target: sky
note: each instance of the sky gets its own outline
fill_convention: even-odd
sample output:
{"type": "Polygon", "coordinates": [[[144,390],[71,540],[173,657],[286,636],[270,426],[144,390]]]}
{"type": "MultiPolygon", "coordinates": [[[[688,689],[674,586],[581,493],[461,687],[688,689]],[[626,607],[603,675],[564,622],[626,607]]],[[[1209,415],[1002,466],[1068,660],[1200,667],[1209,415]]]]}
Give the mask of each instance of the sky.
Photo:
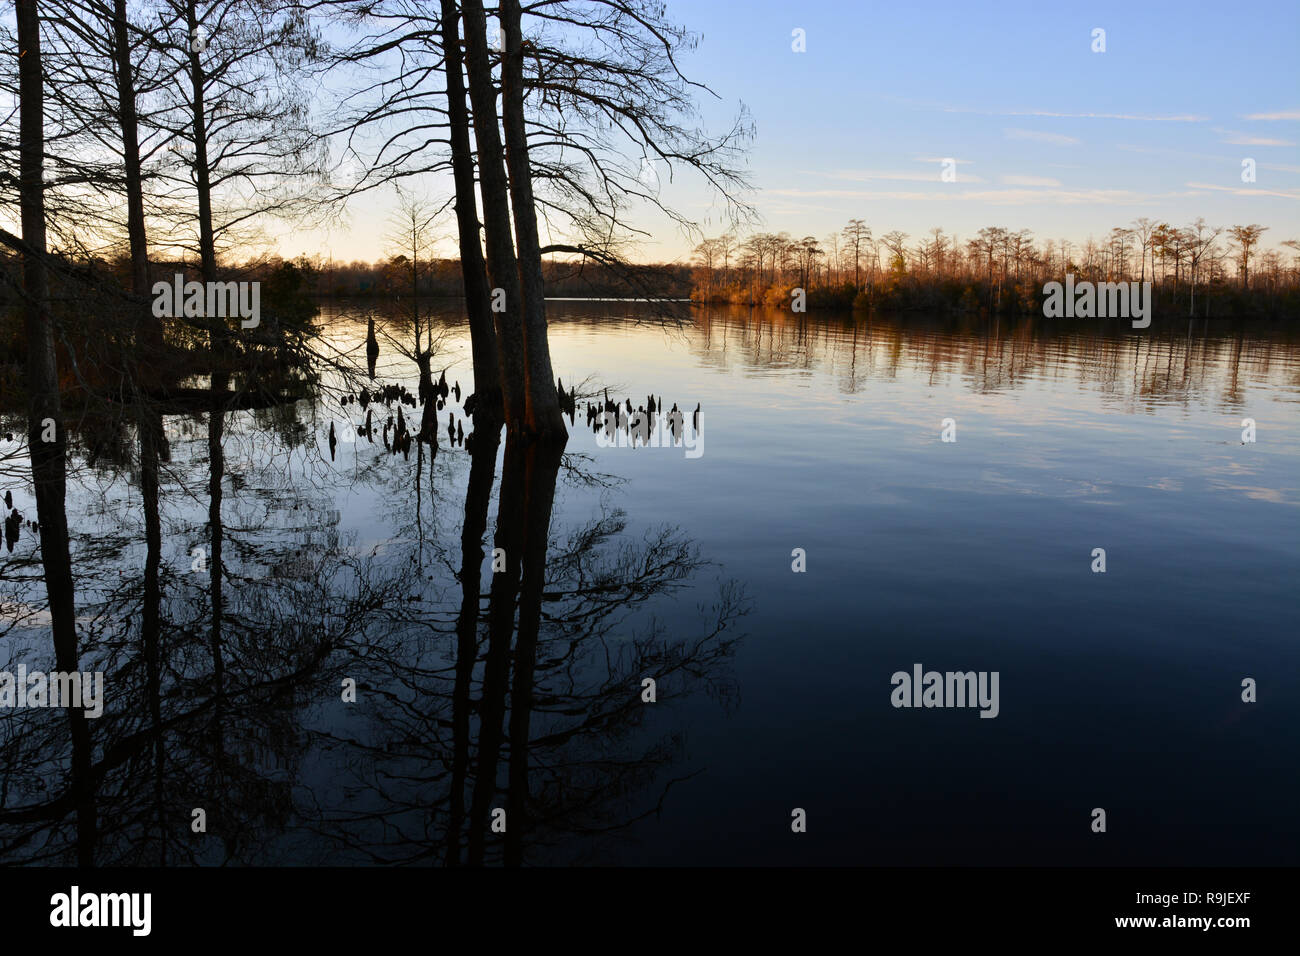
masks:
{"type": "MultiPolygon", "coordinates": [[[[872,0],[669,0],[668,15],[703,36],[700,45],[683,56],[684,71],[718,95],[700,94],[705,128],[721,132],[743,102],[757,129],[746,160],[762,230],[823,238],[854,218],[864,219],[877,236],[896,229],[918,239],[937,226],[966,240],[986,225],[1031,230],[1037,238],[1084,240],[1143,216],[1183,226],[1202,215],[1212,227],[1256,223],[1266,226],[1265,249],[1300,235],[1300,2],[1168,3],[876,2],[872,0]],[[1246,160],[1253,160],[1254,182],[1244,182],[1246,160]]],[[[280,251],[372,260],[381,254],[390,198],[373,195],[349,211],[347,225],[330,230],[282,232],[280,251]]],[[[702,184],[688,176],[666,177],[661,196],[713,235],[723,231],[717,203],[702,184]]],[[[647,208],[634,221],[652,234],[635,256],[643,261],[687,261],[696,240],[647,208]]],[[[443,179],[422,184],[424,194],[438,199],[451,185],[443,179]]],[[[455,221],[449,212],[442,223],[450,253],[455,221]]]]}

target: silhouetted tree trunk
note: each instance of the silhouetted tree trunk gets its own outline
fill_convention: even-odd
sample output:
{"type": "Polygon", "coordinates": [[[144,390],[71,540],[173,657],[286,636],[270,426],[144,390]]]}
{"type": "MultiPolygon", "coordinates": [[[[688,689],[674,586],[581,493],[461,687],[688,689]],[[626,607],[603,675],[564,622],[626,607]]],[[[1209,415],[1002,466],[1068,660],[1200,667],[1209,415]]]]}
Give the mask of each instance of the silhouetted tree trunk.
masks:
{"type": "MultiPolygon", "coordinates": [[[[224,663],[222,650],[223,596],[222,562],[223,558],[222,483],[224,468],[224,422],[229,376],[225,366],[225,329],[221,319],[209,316],[211,364],[209,419],[208,423],[210,568],[211,598],[210,646],[213,661],[216,692],[222,694],[224,686],[224,663]]],[[[205,283],[217,280],[217,269],[213,223],[205,97],[206,76],[195,44],[190,43],[188,59],[191,87],[192,138],[195,151],[193,167],[198,208],[200,278],[205,283]]],[[[197,37],[199,25],[195,3],[189,1],[185,8],[188,37],[197,37]]]]}
{"type": "Polygon", "coordinates": [[[507,811],[508,825],[505,842],[505,863],[510,866],[522,864],[524,840],[528,830],[528,780],[530,723],[550,523],[558,471],[561,462],[562,445],[554,442],[536,442],[525,450],[525,523],[519,605],[518,637],[514,657],[514,670],[509,731],[510,747],[507,811]]]}
{"type": "MultiPolygon", "coordinates": [[[[150,275],[143,198],[143,186],[135,88],[129,38],[126,0],[113,0],[113,35],[114,67],[118,101],[118,121],[122,139],[127,208],[127,228],[131,260],[132,292],[143,299],[151,290],[150,275]]],[[[147,369],[160,357],[162,349],[161,321],[152,314],[152,310],[141,307],[137,315],[137,360],[141,369],[147,369]]]]}
{"type": "MultiPolygon", "coordinates": [[[[44,97],[39,17],[36,0],[16,0],[17,39],[20,47],[19,70],[20,122],[20,211],[23,240],[27,248],[23,263],[27,343],[28,439],[39,524],[41,557],[48,598],[57,669],[64,672],[79,671],[74,590],[65,504],[66,482],[66,439],[62,421],[58,374],[51,317],[48,311],[48,277],[45,264],[46,238],[43,170],[44,142],[44,97]],[[44,441],[44,436],[52,426],[53,441],[44,441]]],[[[93,798],[89,728],[84,712],[76,706],[67,708],[73,749],[72,782],[77,815],[78,862],[83,866],[93,865],[96,824],[93,798]]]]}
{"type": "Polygon", "coordinates": [[[462,597],[457,623],[457,655],[455,681],[453,691],[453,755],[446,865],[458,865],[460,861],[460,834],[465,818],[465,788],[469,765],[471,686],[478,653],[477,633],[480,615],[481,569],[484,556],[483,544],[500,440],[499,427],[480,430],[476,425],[476,434],[471,453],[471,461],[461,538],[462,558],[459,577],[462,597]]]}
{"type": "Polygon", "coordinates": [[[508,185],[505,171],[493,80],[486,35],[486,18],[481,0],[466,0],[462,4],[469,91],[477,143],[479,178],[483,206],[487,273],[495,301],[496,289],[504,293],[505,311],[494,312],[505,417],[510,428],[522,428],[525,424],[526,400],[522,325],[523,303],[512,235],[508,185]]]}
{"type": "Polygon", "coordinates": [[[499,354],[490,305],[489,289],[479,234],[474,165],[469,135],[469,123],[458,29],[459,17],[455,0],[441,0],[443,48],[445,57],[446,91],[451,155],[456,194],[455,206],[458,226],[460,256],[472,350],[476,404],[474,419],[480,435],[499,427],[504,415],[499,354]]]}
{"type": "Polygon", "coordinates": [[[163,789],[165,758],[161,705],[160,613],[161,593],[159,573],[161,560],[161,527],[159,509],[159,449],[164,441],[161,417],[154,409],[145,408],[139,416],[141,460],[141,489],[145,518],[146,556],[142,616],[142,631],[146,676],[146,691],[153,734],[154,794],[160,853],[157,864],[166,865],[166,808],[163,789]]]}
{"type": "MultiPolygon", "coordinates": [[[[161,357],[163,343],[161,322],[145,305],[139,305],[136,318],[136,389],[138,439],[140,451],[140,482],[145,522],[146,556],[141,624],[147,691],[154,734],[155,785],[160,827],[163,819],[162,780],[164,762],[161,709],[160,604],[161,525],[159,511],[159,460],[165,452],[165,439],[160,412],[145,400],[145,376],[149,376],[148,388],[156,388],[166,381],[154,374],[155,364],[161,357]]],[[[136,94],[130,50],[126,0],[114,0],[112,21],[114,69],[118,102],[117,118],[122,139],[132,293],[143,303],[151,293],[150,270],[144,208],[136,94]]],[[[160,833],[161,845],[165,846],[165,835],[160,833]]]]}
{"type": "Polygon", "coordinates": [[[480,712],[479,756],[471,808],[468,854],[470,865],[481,865],[492,802],[497,792],[496,777],[504,735],[503,729],[516,605],[521,576],[525,512],[524,448],[528,439],[519,431],[508,428],[498,501],[498,512],[494,546],[504,551],[506,570],[493,573],[490,593],[488,648],[485,661],[480,712]]]}
{"type": "Polygon", "coordinates": [[[567,437],[559,402],[549,350],[541,259],[524,113],[523,60],[520,4],[516,0],[501,0],[500,13],[505,49],[502,71],[502,112],[515,232],[518,249],[518,269],[523,300],[522,312],[526,401],[525,421],[529,430],[539,437],[562,440],[567,437]]]}

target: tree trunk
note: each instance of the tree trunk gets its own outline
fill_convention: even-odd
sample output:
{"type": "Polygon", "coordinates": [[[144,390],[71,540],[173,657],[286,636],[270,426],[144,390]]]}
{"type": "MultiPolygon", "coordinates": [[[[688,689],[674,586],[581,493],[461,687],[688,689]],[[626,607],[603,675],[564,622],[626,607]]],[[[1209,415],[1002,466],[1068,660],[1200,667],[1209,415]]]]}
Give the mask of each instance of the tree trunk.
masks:
{"type": "Polygon", "coordinates": [[[515,232],[518,246],[518,269],[523,300],[523,333],[527,428],[538,437],[559,440],[567,438],[549,351],[541,259],[524,117],[523,60],[520,6],[518,0],[501,0],[500,13],[505,46],[502,74],[502,112],[515,232]]]}
{"type": "Polygon", "coordinates": [[[455,680],[453,692],[453,750],[451,794],[449,801],[450,816],[445,865],[454,866],[460,863],[461,832],[465,819],[465,788],[470,766],[471,683],[477,660],[484,531],[487,527],[488,513],[500,440],[499,429],[478,430],[478,434],[471,450],[471,466],[466,497],[461,539],[462,555],[460,574],[461,604],[457,621],[457,650],[455,680]]]}
{"type": "Polygon", "coordinates": [[[562,446],[557,442],[538,441],[525,450],[525,521],[520,589],[518,634],[514,657],[515,670],[513,682],[509,728],[508,826],[505,840],[504,861],[507,866],[522,865],[524,842],[530,829],[528,780],[530,728],[550,525],[558,472],[562,456],[562,446]]]}
{"type": "Polygon", "coordinates": [[[451,155],[456,194],[455,206],[458,226],[460,259],[471,339],[476,405],[474,416],[476,427],[483,432],[499,429],[504,416],[500,361],[490,305],[489,289],[480,241],[473,158],[469,135],[469,117],[466,105],[458,31],[459,18],[455,0],[441,0],[443,45],[445,62],[451,155]]]}
{"type": "MultiPolygon", "coordinates": [[[[20,135],[20,212],[23,240],[28,248],[23,258],[26,334],[27,340],[28,440],[38,517],[42,566],[48,598],[56,665],[61,672],[79,671],[74,587],[65,501],[66,487],[66,450],[53,331],[48,308],[48,277],[45,264],[46,238],[43,173],[44,137],[44,100],[39,18],[36,0],[16,0],[16,18],[19,61],[20,135]],[[48,423],[52,425],[53,441],[44,441],[48,423]]],[[[92,787],[90,734],[84,711],[76,706],[67,708],[73,750],[72,785],[77,814],[78,865],[93,866],[96,820],[92,787]]]]}
{"type": "MultiPolygon", "coordinates": [[[[114,0],[113,23],[115,77],[118,100],[118,119],[122,138],[127,208],[127,227],[131,259],[132,292],[142,299],[150,294],[151,288],[144,210],[141,163],[138,139],[138,118],[129,40],[126,0],[114,0]]],[[[141,307],[137,315],[136,332],[137,360],[141,370],[154,369],[161,356],[163,342],[161,321],[153,315],[151,309],[141,307]]]]}
{"type": "MultiPolygon", "coordinates": [[[[223,527],[221,517],[224,462],[223,442],[224,420],[229,374],[225,367],[225,329],[219,317],[209,317],[211,362],[210,397],[208,432],[209,469],[209,509],[211,605],[210,647],[213,660],[215,689],[219,696],[224,690],[224,664],[222,648],[223,597],[222,561],[223,557],[223,527]]],[[[189,59],[192,94],[192,118],[195,153],[194,164],[198,209],[201,280],[206,283],[216,280],[215,238],[212,223],[210,172],[208,160],[204,92],[205,74],[197,52],[191,43],[189,59]]],[[[191,1],[186,8],[188,36],[197,36],[198,25],[195,4],[191,1]]]]}
{"type": "MultiPolygon", "coordinates": [[[[159,461],[166,444],[160,412],[141,397],[144,375],[152,377],[154,390],[166,384],[151,371],[162,358],[163,342],[161,321],[141,303],[136,316],[136,347],[137,371],[135,380],[142,497],[145,517],[146,556],[141,624],[151,722],[154,730],[155,790],[161,822],[162,807],[161,792],[165,748],[161,731],[160,590],[161,530],[159,507],[159,461]]],[[[143,302],[151,294],[150,269],[144,213],[141,161],[138,140],[138,119],[125,0],[114,0],[113,18],[114,62],[120,131],[122,137],[127,207],[127,226],[131,263],[132,293],[143,302]]]]}
{"type": "Polygon", "coordinates": [[[498,291],[505,296],[504,311],[494,312],[506,422],[512,428],[524,428],[526,404],[522,324],[523,302],[516,265],[509,206],[509,188],[506,178],[496,105],[496,97],[486,36],[486,17],[481,0],[464,0],[463,11],[469,91],[477,143],[480,190],[482,194],[486,248],[486,265],[494,306],[498,291]]]}
{"type": "Polygon", "coordinates": [[[485,659],[479,708],[479,742],[477,768],[471,803],[467,853],[469,865],[480,866],[484,860],[490,812],[498,791],[497,781],[502,745],[505,739],[503,726],[509,685],[511,646],[515,623],[516,602],[521,582],[526,498],[523,449],[526,438],[519,429],[508,429],[499,494],[494,546],[505,554],[505,570],[493,572],[490,589],[488,647],[485,659]]]}

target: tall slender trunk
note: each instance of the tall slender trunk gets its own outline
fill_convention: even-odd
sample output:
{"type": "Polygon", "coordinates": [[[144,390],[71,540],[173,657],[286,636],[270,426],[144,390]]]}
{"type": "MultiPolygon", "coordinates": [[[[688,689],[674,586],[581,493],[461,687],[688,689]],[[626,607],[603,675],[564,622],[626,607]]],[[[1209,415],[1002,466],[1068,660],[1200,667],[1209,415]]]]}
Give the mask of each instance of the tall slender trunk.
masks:
{"type": "Polygon", "coordinates": [[[471,866],[483,863],[489,813],[497,793],[497,778],[509,680],[511,644],[514,630],[516,603],[521,579],[525,496],[523,450],[526,440],[521,431],[508,429],[500,488],[494,546],[504,551],[506,570],[493,573],[490,591],[488,649],[486,654],[479,712],[480,718],[478,761],[471,805],[468,859],[471,866]]]}
{"type": "MultiPolygon", "coordinates": [[[[212,217],[210,174],[205,109],[205,72],[198,53],[190,44],[189,62],[192,97],[191,101],[193,138],[195,151],[194,166],[198,212],[201,279],[206,282],[216,280],[215,242],[212,217]]],[[[196,3],[190,2],[186,8],[187,26],[190,38],[196,36],[198,31],[196,3]]],[[[219,323],[213,325],[211,334],[215,340],[223,330],[219,323]]]]}
{"type": "MultiPolygon", "coordinates": [[[[46,234],[43,175],[44,135],[43,70],[37,0],[16,0],[16,18],[19,59],[20,137],[20,210],[22,237],[27,248],[23,261],[27,348],[28,440],[38,517],[42,565],[47,594],[57,670],[70,673],[79,670],[75,599],[66,508],[66,450],[52,322],[48,309],[49,289],[46,267],[46,234]],[[48,422],[53,424],[53,441],[44,441],[48,422]]],[[[72,746],[72,785],[77,817],[78,862],[83,866],[93,865],[96,828],[89,729],[84,710],[67,708],[72,746]]]]}
{"type": "Polygon", "coordinates": [[[505,311],[495,313],[505,419],[511,428],[524,428],[526,404],[522,322],[523,305],[511,228],[509,197],[496,104],[496,97],[486,36],[486,17],[481,0],[465,0],[462,4],[469,92],[477,143],[479,178],[483,204],[487,275],[493,290],[493,305],[498,289],[504,294],[505,311]]]}
{"type": "Polygon", "coordinates": [[[160,602],[161,528],[159,510],[159,462],[166,442],[160,413],[147,403],[142,385],[146,375],[152,378],[151,389],[165,383],[155,375],[163,344],[161,321],[143,303],[151,291],[147,238],[144,216],[142,174],[138,136],[138,117],[128,29],[126,0],[114,0],[113,16],[114,64],[118,103],[118,117],[123,146],[132,291],[139,302],[136,313],[136,352],[137,370],[134,381],[146,547],[141,628],[150,716],[153,728],[155,801],[159,817],[160,864],[165,862],[165,809],[163,799],[164,743],[161,726],[160,602]]]}
{"type": "Polygon", "coordinates": [[[530,725],[550,524],[562,447],[556,442],[535,442],[525,452],[525,520],[523,564],[520,588],[518,635],[514,658],[515,666],[512,691],[509,731],[510,748],[507,808],[509,825],[506,832],[504,863],[519,866],[523,861],[524,840],[530,828],[528,817],[528,781],[530,725]]]}
{"type": "MultiPolygon", "coordinates": [[[[132,292],[142,299],[149,294],[151,288],[143,198],[142,173],[138,134],[138,115],[129,40],[126,0],[114,0],[113,21],[114,70],[118,100],[118,118],[122,140],[127,207],[127,228],[131,260],[132,292]]],[[[155,369],[162,352],[162,322],[152,314],[152,310],[141,307],[136,314],[136,358],[140,370],[155,369]]]]}
{"type": "Polygon", "coordinates": [[[477,427],[483,432],[499,429],[503,414],[500,360],[490,306],[489,289],[481,245],[476,196],[474,166],[469,134],[469,119],[462,68],[463,63],[459,41],[459,14],[454,0],[441,0],[443,45],[445,63],[451,156],[456,195],[455,206],[458,228],[461,267],[471,341],[476,406],[474,416],[477,427]]]}
{"type": "MultiPolygon", "coordinates": [[[[211,606],[210,649],[213,660],[215,689],[218,694],[224,693],[224,661],[222,647],[223,599],[223,528],[221,516],[224,463],[223,438],[229,374],[226,367],[225,329],[219,317],[209,317],[209,335],[211,358],[210,401],[208,429],[209,475],[209,507],[211,606]]],[[[215,281],[217,268],[213,225],[204,93],[205,73],[198,53],[191,43],[189,58],[192,93],[192,128],[195,151],[194,164],[198,211],[201,280],[205,283],[215,281]]],[[[198,29],[196,6],[192,1],[186,8],[188,36],[196,36],[198,29]]]]}
{"type": "Polygon", "coordinates": [[[521,14],[519,0],[500,0],[500,13],[505,49],[502,71],[502,113],[513,215],[518,252],[517,262],[523,301],[523,335],[526,394],[526,423],[529,430],[540,438],[567,439],[549,349],[541,259],[524,115],[523,65],[521,14]]]}
{"type": "Polygon", "coordinates": [[[465,788],[469,767],[471,684],[477,659],[483,546],[500,437],[499,428],[482,430],[473,445],[461,538],[462,557],[459,578],[461,590],[461,604],[457,621],[457,653],[453,700],[453,752],[451,793],[449,803],[450,819],[447,831],[446,865],[452,866],[460,864],[460,835],[465,821],[465,788]]]}
{"type": "Polygon", "coordinates": [[[165,764],[165,750],[162,729],[161,699],[160,604],[161,527],[159,509],[159,451],[164,442],[161,414],[145,408],[138,416],[141,454],[141,488],[145,518],[146,555],[142,617],[141,622],[146,674],[146,690],[153,736],[154,780],[154,795],[159,833],[159,865],[166,864],[166,808],[163,785],[165,764]]]}
{"type": "Polygon", "coordinates": [[[415,341],[415,351],[418,355],[423,351],[421,322],[419,309],[418,266],[418,231],[413,225],[412,232],[412,257],[411,261],[412,283],[412,302],[413,326],[415,341]]]}

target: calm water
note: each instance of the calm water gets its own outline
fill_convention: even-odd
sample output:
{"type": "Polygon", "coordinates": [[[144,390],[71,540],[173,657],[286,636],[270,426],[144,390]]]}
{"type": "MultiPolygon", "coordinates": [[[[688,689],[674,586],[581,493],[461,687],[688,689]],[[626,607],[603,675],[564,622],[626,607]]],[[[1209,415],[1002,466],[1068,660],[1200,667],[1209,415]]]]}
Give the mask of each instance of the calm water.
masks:
{"type": "MultiPolygon", "coordinates": [[[[668,447],[600,448],[580,409],[550,501],[546,467],[527,471],[528,503],[497,518],[505,445],[488,501],[465,448],[448,448],[446,408],[435,460],[414,448],[408,460],[344,429],[365,415],[336,397],[355,388],[328,374],[318,401],[229,415],[225,475],[224,696],[213,692],[209,572],[194,570],[194,551],[208,541],[206,422],[169,415],[171,451],[162,486],[161,681],[150,686],[139,649],[146,551],[141,497],[132,464],[80,464],[69,492],[85,670],[105,670],[105,716],[94,722],[99,863],[443,863],[481,837],[485,861],[722,864],[1256,864],[1300,862],[1296,731],[1300,724],[1300,331],[1196,322],[1139,332],[1094,321],[1021,324],[699,311],[682,327],[663,327],[642,304],[552,302],[552,360],[563,383],[642,405],[650,392],[688,412],[701,405],[702,455],[668,447]],[[552,506],[539,608],[534,652],[508,651],[488,633],[493,535],[536,543],[552,506]],[[891,674],[924,670],[999,672],[999,710],[891,707],[891,674]],[[462,528],[486,519],[481,582],[464,584],[462,528]],[[467,609],[480,608],[473,660],[456,650],[467,609]],[[495,809],[509,810],[506,835],[484,829],[495,809]],[[642,677],[658,675],[658,702],[642,703],[642,677]],[[1092,808],[1107,810],[1107,833],[1091,833],[1092,808]],[[190,832],[195,807],[207,810],[207,834],[190,832]],[[792,809],[807,811],[807,833],[791,833],[792,809]],[[1242,702],[1242,679],[1257,680],[1257,703],[1242,702]],[[342,438],[332,462],[326,438],[331,420],[342,438]],[[1242,419],[1255,419],[1258,441],[1242,443],[1242,419]],[[356,703],[341,701],[343,680],[357,681],[356,703]],[[1105,548],[1106,573],[1092,573],[1095,548],[1105,548]],[[956,441],[941,441],[942,420],[954,419],[956,441]],[[791,571],[795,548],[806,552],[806,572],[791,571]]],[[[0,710],[0,861],[74,859],[66,722],[57,711],[0,710]]],[[[30,533],[0,560],[7,670],[53,666],[30,533]]],[[[470,391],[468,340],[449,315],[434,368],[470,391]]],[[[322,317],[334,346],[364,360],[365,318],[331,307],[322,317]]],[[[415,366],[382,335],[377,380],[416,388],[415,366]]],[[[7,477],[18,510],[35,515],[30,489],[7,477]]],[[[380,328],[402,342],[411,335],[390,315],[380,328]]]]}

